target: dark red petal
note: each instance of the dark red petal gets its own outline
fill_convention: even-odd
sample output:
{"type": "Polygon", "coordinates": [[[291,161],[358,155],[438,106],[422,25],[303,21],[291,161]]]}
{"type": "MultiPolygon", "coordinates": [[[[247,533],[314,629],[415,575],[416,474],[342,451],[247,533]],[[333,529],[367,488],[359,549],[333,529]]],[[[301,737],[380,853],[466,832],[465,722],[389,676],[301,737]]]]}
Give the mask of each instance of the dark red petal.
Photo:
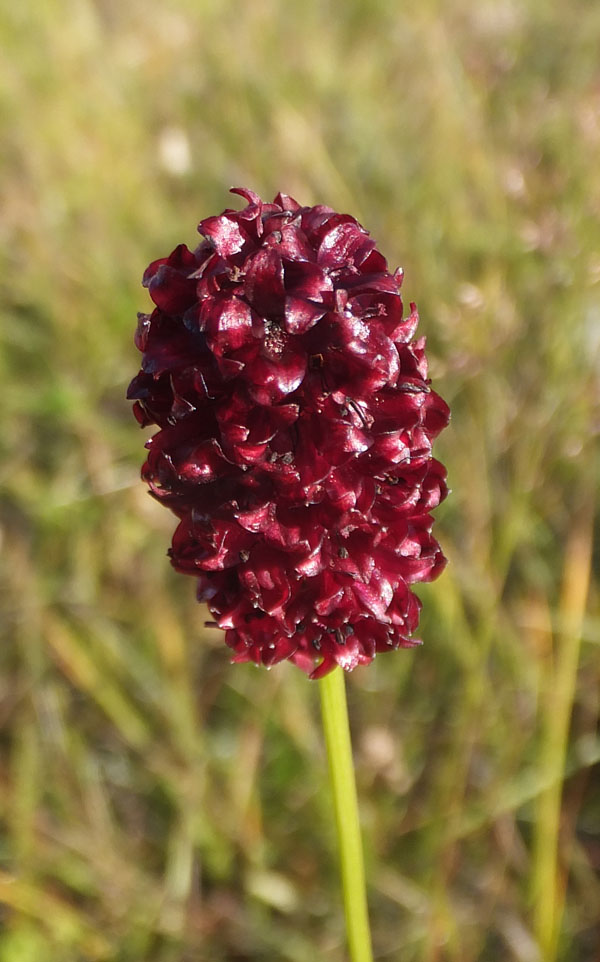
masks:
{"type": "Polygon", "coordinates": [[[393,330],[388,332],[392,340],[397,343],[404,343],[409,341],[415,334],[419,321],[419,316],[415,303],[410,303],[411,313],[403,320],[399,322],[393,330]]]}
{"type": "Polygon", "coordinates": [[[275,203],[286,211],[296,212],[300,209],[300,205],[289,195],[279,192],[275,198],[275,203]]]}
{"type": "Polygon", "coordinates": [[[178,370],[198,362],[206,355],[206,345],[203,335],[193,334],[185,328],[181,320],[157,310],[151,317],[148,325],[144,325],[144,334],[145,344],[142,368],[144,372],[156,376],[168,371],[178,370]]]}
{"type": "Polygon", "coordinates": [[[360,267],[361,272],[365,273],[382,272],[387,271],[387,262],[384,256],[377,250],[373,249],[362,263],[360,267]]]}
{"type": "Polygon", "coordinates": [[[202,220],[198,226],[198,232],[210,239],[216,251],[224,258],[242,251],[247,241],[246,235],[242,231],[240,227],[232,217],[224,215],[213,216],[202,220]]]}
{"type": "Polygon", "coordinates": [[[185,244],[179,244],[168,257],[159,259],[152,262],[148,267],[144,273],[142,283],[144,287],[149,287],[152,280],[157,274],[162,266],[167,266],[187,278],[198,266],[195,254],[190,251],[185,244]]]}
{"type": "Polygon", "coordinates": [[[436,437],[448,424],[450,419],[450,409],[444,400],[432,390],[427,396],[424,404],[423,413],[423,422],[425,428],[432,439],[436,437]]]}
{"type": "Polygon", "coordinates": [[[203,483],[215,480],[225,471],[227,471],[230,463],[225,457],[221,447],[213,437],[196,446],[184,454],[183,452],[173,456],[178,476],[181,480],[198,482],[203,483]]]}
{"type": "Polygon", "coordinates": [[[150,280],[148,286],[150,295],[157,306],[166,313],[175,314],[184,313],[196,300],[196,283],[194,279],[185,276],[177,270],[167,265],[161,265],[150,280]]]}
{"type": "Polygon", "coordinates": [[[242,196],[250,205],[254,205],[262,209],[262,200],[257,194],[248,188],[238,187],[234,187],[230,189],[230,193],[242,196]]]}
{"type": "Polygon", "coordinates": [[[285,315],[283,323],[285,330],[289,333],[298,335],[303,334],[316,324],[324,315],[326,311],[323,305],[299,297],[288,295],[285,299],[285,315]]]}
{"type": "Polygon", "coordinates": [[[369,584],[364,584],[358,581],[353,584],[353,590],[363,606],[367,609],[368,612],[376,617],[378,621],[383,622],[389,620],[387,610],[393,598],[393,590],[390,582],[380,575],[376,569],[374,569],[369,584]]]}
{"type": "Polygon", "coordinates": [[[322,268],[315,264],[302,261],[291,261],[287,259],[283,261],[285,287],[287,292],[297,298],[311,299],[316,302],[322,302],[326,292],[333,291],[333,283],[329,275],[324,272],[322,268]]]}
{"type": "MultiPolygon", "coordinates": [[[[355,221],[345,222],[331,227],[324,236],[318,249],[318,263],[328,267],[334,267],[350,261],[358,265],[362,263],[368,255],[375,247],[375,243],[368,235],[355,221]]],[[[332,223],[335,218],[332,218],[328,225],[332,223]]]]}
{"type": "Polygon", "coordinates": [[[256,358],[244,373],[246,379],[248,393],[257,403],[268,405],[279,401],[296,390],[302,382],[306,369],[307,359],[303,353],[290,350],[284,352],[278,360],[272,360],[260,356],[256,358]]]}
{"type": "Polygon", "coordinates": [[[336,664],[345,670],[349,672],[361,664],[367,664],[373,659],[365,651],[364,646],[354,634],[351,634],[345,641],[343,645],[336,645],[333,654],[336,664]]]}
{"type": "Polygon", "coordinates": [[[232,352],[256,341],[259,324],[248,303],[233,295],[224,295],[217,298],[206,300],[202,306],[201,315],[201,324],[206,333],[208,343],[212,351],[218,356],[232,352]]]}
{"type": "Polygon", "coordinates": [[[245,274],[245,295],[252,307],[262,316],[266,318],[280,318],[283,313],[285,295],[283,266],[281,256],[276,249],[269,247],[262,250],[248,258],[244,266],[245,274]]]}
{"type": "MultiPolygon", "coordinates": [[[[337,663],[332,653],[328,652],[323,658],[320,663],[309,672],[309,676],[311,680],[318,680],[324,677],[337,667],[337,663]]],[[[303,670],[308,671],[308,667],[304,667],[303,663],[297,656],[293,659],[298,666],[303,668],[303,670]]],[[[310,663],[310,667],[314,666],[314,659],[310,663]]]]}
{"type": "Polygon", "coordinates": [[[277,247],[279,254],[289,262],[297,262],[304,261],[313,262],[316,258],[316,253],[309,243],[304,233],[297,223],[286,223],[280,221],[277,228],[267,239],[267,243],[277,247]]]}

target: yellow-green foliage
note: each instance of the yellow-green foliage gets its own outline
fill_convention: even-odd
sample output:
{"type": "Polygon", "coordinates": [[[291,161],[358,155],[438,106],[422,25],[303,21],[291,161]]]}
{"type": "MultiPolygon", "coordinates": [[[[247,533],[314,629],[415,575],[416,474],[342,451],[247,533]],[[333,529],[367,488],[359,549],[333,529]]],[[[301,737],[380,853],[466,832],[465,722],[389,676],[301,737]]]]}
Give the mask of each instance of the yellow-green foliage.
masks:
{"type": "Polygon", "coordinates": [[[226,188],[245,184],[268,198],[280,190],[353,213],[371,230],[393,265],[404,265],[406,298],[418,301],[437,386],[453,407],[453,423],[437,445],[455,493],[438,513],[438,533],[451,562],[440,582],[422,590],[424,649],[382,657],[349,680],[377,959],[387,962],[588,962],[596,958],[600,899],[597,711],[600,631],[592,541],[598,474],[600,307],[600,8],[597,3],[500,0],[402,3],[381,0],[168,0],[17,0],[2,4],[0,82],[1,537],[1,900],[4,906],[0,962],[306,962],[344,959],[340,900],[315,686],[287,664],[269,673],[230,664],[219,633],[205,630],[191,580],[173,575],[164,554],[175,522],[149,499],[138,477],[144,441],[123,394],[139,363],[131,341],[136,312],[149,306],[139,281],[146,264],[182,240],[193,245],[197,220],[232,204],[226,188]]]}

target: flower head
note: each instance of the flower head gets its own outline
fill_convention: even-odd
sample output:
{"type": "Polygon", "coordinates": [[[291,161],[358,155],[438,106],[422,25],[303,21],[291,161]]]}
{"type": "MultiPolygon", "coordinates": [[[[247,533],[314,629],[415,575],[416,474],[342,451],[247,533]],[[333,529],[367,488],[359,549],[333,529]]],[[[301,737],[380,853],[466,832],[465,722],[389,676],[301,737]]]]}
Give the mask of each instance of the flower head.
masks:
{"type": "Polygon", "coordinates": [[[415,645],[420,603],[409,586],[436,578],[446,562],[432,531],[431,510],[446,496],[445,469],[431,454],[432,441],[448,422],[450,409],[428,385],[424,338],[412,340],[419,320],[415,305],[403,316],[400,270],[392,275],[368,232],[352,217],[324,206],[302,207],[286,194],[267,204],[250,190],[236,189],[248,205],[204,219],[197,228],[204,239],[193,252],[183,245],[148,267],[143,280],[156,307],[151,315],[140,315],[135,343],[143,355],[142,368],[127,392],[140,425],[156,424],[160,429],[149,442],[142,474],[154,497],[180,518],[169,555],[175,568],[198,578],[198,600],[205,601],[237,660],[271,665],[288,658],[316,679],[338,665],[348,670],[371,661],[377,652],[415,645]]]}

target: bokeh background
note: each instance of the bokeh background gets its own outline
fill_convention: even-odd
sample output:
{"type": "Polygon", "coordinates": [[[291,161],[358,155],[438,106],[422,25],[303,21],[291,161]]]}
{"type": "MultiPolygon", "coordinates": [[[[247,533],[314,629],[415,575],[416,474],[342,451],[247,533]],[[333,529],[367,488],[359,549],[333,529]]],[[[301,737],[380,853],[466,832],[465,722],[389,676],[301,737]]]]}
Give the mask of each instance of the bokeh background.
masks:
{"type": "Polygon", "coordinates": [[[453,0],[400,4],[378,0],[251,0],[25,0],[1,5],[0,76],[1,495],[0,962],[343,962],[343,920],[316,686],[288,664],[269,672],[231,665],[219,633],[205,630],[192,579],[174,575],[164,554],[176,521],[151,501],[138,479],[146,433],[138,429],[123,395],[140,362],[132,342],[136,311],[149,307],[139,279],[147,263],[183,241],[193,246],[197,221],[238,202],[226,193],[231,185],[247,185],[269,199],[281,188],[305,204],[324,203],[354,214],[373,233],[392,265],[406,268],[405,293],[419,305],[436,387],[452,405],[453,421],[436,448],[448,466],[453,495],[438,512],[437,531],[451,562],[439,583],[422,588],[424,649],[385,656],[348,678],[376,957],[381,962],[596,962],[600,957],[600,804],[598,555],[592,544],[599,470],[600,240],[600,5],[582,0],[453,0]]]}

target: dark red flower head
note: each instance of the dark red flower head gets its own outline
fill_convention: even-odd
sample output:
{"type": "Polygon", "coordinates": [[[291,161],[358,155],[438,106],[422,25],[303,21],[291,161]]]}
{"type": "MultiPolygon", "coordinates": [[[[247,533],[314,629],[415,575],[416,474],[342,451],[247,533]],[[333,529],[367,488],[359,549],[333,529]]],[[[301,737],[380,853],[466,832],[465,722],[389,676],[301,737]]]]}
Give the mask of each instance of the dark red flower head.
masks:
{"type": "Polygon", "coordinates": [[[206,602],[237,660],[270,666],[287,658],[317,679],[339,664],[348,670],[371,661],[377,652],[415,645],[420,603],[409,586],[436,578],[446,561],[432,533],[431,510],[446,496],[445,469],[431,455],[432,441],[448,422],[450,409],[428,385],[424,338],[412,340],[419,320],[415,304],[405,318],[400,293],[402,272],[391,274],[369,233],[350,216],[324,206],[302,207],[282,193],[266,204],[250,190],[236,189],[247,200],[246,208],[203,219],[198,228],[204,239],[193,252],[181,244],[170,256],[151,263],[143,278],[156,309],[140,318],[135,342],[143,355],[142,368],[127,392],[140,425],[158,424],[142,473],[154,496],[180,518],[169,555],[175,568],[198,578],[198,599],[206,602]]]}

